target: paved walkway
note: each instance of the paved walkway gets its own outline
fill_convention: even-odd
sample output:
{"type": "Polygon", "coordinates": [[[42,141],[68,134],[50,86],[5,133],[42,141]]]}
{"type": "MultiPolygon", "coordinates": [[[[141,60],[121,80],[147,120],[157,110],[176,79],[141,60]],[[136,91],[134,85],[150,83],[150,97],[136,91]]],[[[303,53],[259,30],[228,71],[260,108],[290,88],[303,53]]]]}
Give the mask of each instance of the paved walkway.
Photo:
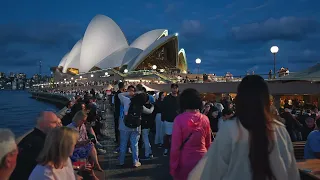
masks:
{"type": "MultiPolygon", "coordinates": [[[[148,161],[141,161],[142,166],[138,168],[132,168],[132,159],[131,154],[128,154],[126,158],[125,167],[121,168],[117,166],[118,162],[117,157],[118,159],[118,154],[114,152],[116,145],[114,142],[114,128],[113,116],[109,108],[106,112],[105,128],[103,132],[107,136],[106,140],[100,142],[104,145],[107,152],[105,155],[100,155],[99,160],[101,165],[104,170],[103,174],[98,172],[97,171],[97,176],[103,179],[107,179],[109,180],[116,179],[149,180],[168,180],[172,179],[169,173],[169,157],[163,157],[162,154],[163,150],[153,146],[153,152],[155,159],[148,161]]],[[[141,155],[143,155],[143,148],[140,152],[141,155]]]]}

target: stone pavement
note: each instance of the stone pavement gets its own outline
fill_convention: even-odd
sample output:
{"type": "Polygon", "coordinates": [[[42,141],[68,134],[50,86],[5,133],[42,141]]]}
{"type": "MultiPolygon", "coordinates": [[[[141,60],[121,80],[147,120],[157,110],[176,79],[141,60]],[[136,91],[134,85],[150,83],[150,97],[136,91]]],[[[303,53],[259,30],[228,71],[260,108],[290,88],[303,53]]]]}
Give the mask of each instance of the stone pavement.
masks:
{"type": "MultiPolygon", "coordinates": [[[[118,154],[113,152],[117,147],[114,141],[114,127],[113,116],[111,111],[109,107],[108,107],[105,113],[106,120],[104,126],[102,133],[106,135],[107,138],[100,143],[104,145],[107,152],[105,155],[100,155],[99,159],[101,166],[104,170],[104,173],[96,172],[97,176],[102,180],[103,178],[110,180],[114,179],[116,180],[121,179],[136,180],[134,179],[145,180],[168,180],[172,179],[169,173],[169,156],[165,157],[162,156],[163,149],[160,149],[156,147],[152,147],[153,153],[155,158],[153,160],[145,161],[141,161],[142,166],[138,168],[132,168],[132,158],[131,154],[127,154],[125,165],[123,168],[117,167],[118,161],[118,154]]],[[[143,150],[140,150],[140,155],[144,155],[143,150]]],[[[149,140],[153,142],[154,137],[149,140]]]]}

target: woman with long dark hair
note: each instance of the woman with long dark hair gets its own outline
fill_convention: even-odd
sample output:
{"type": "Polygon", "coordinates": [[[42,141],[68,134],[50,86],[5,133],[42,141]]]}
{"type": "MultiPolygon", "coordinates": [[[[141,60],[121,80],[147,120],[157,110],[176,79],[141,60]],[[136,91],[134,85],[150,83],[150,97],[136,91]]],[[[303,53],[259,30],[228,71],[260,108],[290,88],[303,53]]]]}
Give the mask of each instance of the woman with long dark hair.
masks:
{"type": "Polygon", "coordinates": [[[218,132],[215,140],[207,154],[189,176],[189,179],[229,179],[276,180],[295,180],[300,179],[298,170],[296,166],[296,161],[294,156],[292,143],[284,125],[280,122],[272,118],[270,111],[269,91],[267,84],[262,77],[255,75],[250,75],[245,77],[239,85],[237,95],[235,102],[236,106],[236,117],[232,120],[226,121],[222,127],[218,132]]]}

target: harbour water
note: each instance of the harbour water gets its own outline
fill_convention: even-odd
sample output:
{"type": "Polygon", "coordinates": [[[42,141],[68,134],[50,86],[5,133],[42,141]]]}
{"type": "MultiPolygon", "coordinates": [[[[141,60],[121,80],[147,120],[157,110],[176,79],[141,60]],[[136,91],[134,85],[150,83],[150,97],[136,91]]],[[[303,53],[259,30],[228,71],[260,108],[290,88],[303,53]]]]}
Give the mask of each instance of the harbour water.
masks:
{"type": "Polygon", "coordinates": [[[26,91],[14,91],[0,90],[0,128],[9,128],[14,132],[17,137],[23,134],[34,127],[36,120],[35,120],[39,112],[46,110],[51,111],[58,111],[58,109],[55,105],[45,102],[39,101],[32,99],[30,94],[26,91]]]}

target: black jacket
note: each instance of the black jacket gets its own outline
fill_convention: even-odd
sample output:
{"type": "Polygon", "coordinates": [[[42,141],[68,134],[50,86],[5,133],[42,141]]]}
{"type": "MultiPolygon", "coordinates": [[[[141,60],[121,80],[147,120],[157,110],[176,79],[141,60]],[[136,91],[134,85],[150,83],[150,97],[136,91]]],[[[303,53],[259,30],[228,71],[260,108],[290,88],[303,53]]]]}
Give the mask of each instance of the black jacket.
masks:
{"type": "Polygon", "coordinates": [[[21,141],[18,145],[19,153],[17,159],[17,163],[15,169],[11,175],[10,180],[27,180],[29,177],[31,173],[37,164],[36,160],[44,146],[45,140],[46,135],[41,131],[39,129],[35,128],[34,130],[21,140],[21,141]]]}
{"type": "Polygon", "coordinates": [[[154,105],[154,112],[153,110],[154,114],[161,113],[162,113],[163,109],[163,101],[157,100],[154,105]]]}
{"type": "Polygon", "coordinates": [[[164,98],[162,106],[163,107],[162,112],[162,120],[169,122],[173,122],[175,118],[179,113],[179,96],[175,97],[170,94],[164,98]]]}
{"type": "Polygon", "coordinates": [[[114,108],[115,106],[114,116],[115,118],[119,118],[120,114],[120,107],[121,103],[119,98],[118,95],[118,94],[122,92],[119,90],[114,94],[114,108]]]}
{"type": "MultiPolygon", "coordinates": [[[[148,114],[146,114],[142,113],[141,118],[141,129],[149,129],[153,128],[155,119],[154,113],[148,114]]],[[[150,104],[145,104],[144,106],[149,109],[153,106],[150,104]]]]}

